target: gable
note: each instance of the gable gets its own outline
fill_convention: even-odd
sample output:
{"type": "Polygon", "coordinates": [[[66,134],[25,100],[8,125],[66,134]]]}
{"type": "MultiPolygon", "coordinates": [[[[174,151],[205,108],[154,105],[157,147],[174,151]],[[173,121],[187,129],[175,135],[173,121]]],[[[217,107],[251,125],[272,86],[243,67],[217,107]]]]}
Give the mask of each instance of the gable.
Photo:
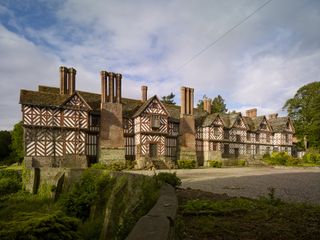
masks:
{"type": "Polygon", "coordinates": [[[259,128],[261,130],[268,131],[272,131],[272,130],[270,125],[267,121],[265,117],[261,122],[259,128]]]}
{"type": "Polygon", "coordinates": [[[164,106],[160,102],[157,98],[154,98],[147,106],[143,112],[141,113],[155,114],[164,115],[168,115],[166,110],[164,106]]]}
{"type": "Polygon", "coordinates": [[[245,122],[244,121],[244,120],[240,114],[235,121],[233,125],[233,127],[238,128],[247,128],[247,126],[245,122]]]}
{"type": "Polygon", "coordinates": [[[294,129],[291,121],[290,120],[289,118],[286,124],[286,131],[294,132],[294,129]]]}
{"type": "Polygon", "coordinates": [[[74,94],[63,103],[62,106],[76,107],[82,109],[91,109],[90,107],[85,101],[79,94],[76,93],[74,94]]]}
{"type": "Polygon", "coordinates": [[[213,125],[219,125],[223,126],[224,125],[222,120],[218,115],[217,118],[214,120],[213,125]]]}

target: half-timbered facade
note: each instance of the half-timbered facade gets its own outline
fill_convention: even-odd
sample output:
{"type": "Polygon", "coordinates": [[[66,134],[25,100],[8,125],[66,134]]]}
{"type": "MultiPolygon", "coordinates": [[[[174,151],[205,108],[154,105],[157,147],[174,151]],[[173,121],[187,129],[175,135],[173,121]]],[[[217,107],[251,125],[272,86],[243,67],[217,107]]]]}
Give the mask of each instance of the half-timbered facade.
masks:
{"type": "Polygon", "coordinates": [[[258,158],[265,154],[274,151],[285,151],[291,154],[292,140],[294,130],[291,120],[287,117],[279,117],[272,115],[268,118],[264,116],[257,116],[255,109],[247,111],[246,116],[239,113],[226,114],[210,113],[210,105],[206,99],[204,109],[194,109],[193,104],[193,89],[182,87],[181,92],[181,107],[162,103],[157,96],[147,97],[147,86],[142,86],[142,99],[130,99],[121,97],[121,74],[101,72],[102,87],[101,94],[79,91],[75,89],[75,79],[76,71],[72,68],[60,67],[60,88],[43,86],[39,86],[38,91],[21,90],[20,99],[24,130],[25,162],[29,167],[87,167],[90,163],[100,161],[106,163],[113,159],[136,160],[139,168],[151,166],[162,167],[173,167],[178,159],[196,157],[199,165],[206,165],[206,161],[210,160],[228,158],[258,158]]]}

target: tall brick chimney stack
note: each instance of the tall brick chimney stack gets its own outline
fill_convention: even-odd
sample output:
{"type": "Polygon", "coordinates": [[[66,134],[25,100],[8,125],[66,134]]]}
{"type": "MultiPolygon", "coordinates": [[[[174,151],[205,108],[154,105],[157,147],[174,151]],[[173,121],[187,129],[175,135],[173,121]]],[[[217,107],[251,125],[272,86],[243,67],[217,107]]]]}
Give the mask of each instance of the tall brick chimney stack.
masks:
{"type": "Polygon", "coordinates": [[[111,72],[101,71],[101,100],[100,119],[101,127],[100,125],[99,144],[99,150],[98,161],[103,164],[121,163],[125,163],[125,151],[123,131],[123,119],[122,115],[121,92],[121,85],[122,75],[111,72]]]}
{"type": "Polygon", "coordinates": [[[208,99],[206,96],[203,100],[203,109],[210,114],[211,114],[211,99],[208,99]]]}
{"type": "Polygon", "coordinates": [[[108,72],[104,71],[102,71],[100,72],[101,78],[101,102],[102,104],[107,102],[107,78],[108,72]]]}
{"type": "Polygon", "coordinates": [[[194,90],[193,88],[181,87],[181,113],[180,111],[181,116],[186,115],[193,115],[194,103],[194,90]]]}
{"type": "Polygon", "coordinates": [[[179,130],[180,136],[179,134],[179,138],[178,160],[196,160],[195,141],[195,122],[193,114],[194,102],[194,89],[186,87],[181,87],[181,106],[179,130]]]}
{"type": "Polygon", "coordinates": [[[276,119],[278,117],[278,113],[272,113],[274,114],[269,114],[268,117],[268,119],[276,119]]]}
{"type": "Polygon", "coordinates": [[[143,102],[147,101],[147,95],[148,87],[146,86],[141,86],[142,101],[143,102]]]}
{"type": "Polygon", "coordinates": [[[247,110],[246,111],[246,115],[247,117],[251,117],[252,118],[257,117],[257,109],[255,108],[247,110]]]}
{"type": "Polygon", "coordinates": [[[114,74],[113,72],[109,72],[108,74],[109,90],[109,102],[113,103],[114,101],[114,74]]]}
{"type": "Polygon", "coordinates": [[[60,94],[67,94],[68,92],[68,68],[64,67],[66,66],[61,66],[60,69],[60,94]]]}
{"type": "Polygon", "coordinates": [[[76,74],[76,69],[72,68],[69,68],[68,75],[68,91],[69,95],[71,95],[75,92],[75,88],[76,74]]]}
{"type": "Polygon", "coordinates": [[[116,81],[116,101],[117,103],[121,103],[121,90],[122,86],[121,85],[122,75],[118,73],[118,74],[115,75],[116,81]]]}

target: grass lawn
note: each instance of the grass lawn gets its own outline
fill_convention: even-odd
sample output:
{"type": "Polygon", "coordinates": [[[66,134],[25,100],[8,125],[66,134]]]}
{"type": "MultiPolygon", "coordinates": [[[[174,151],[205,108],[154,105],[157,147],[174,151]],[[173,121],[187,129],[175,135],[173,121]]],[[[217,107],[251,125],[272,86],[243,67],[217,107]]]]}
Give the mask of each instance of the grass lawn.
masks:
{"type": "Polygon", "coordinates": [[[274,194],[271,192],[268,197],[257,200],[242,198],[232,198],[225,195],[221,195],[204,192],[197,190],[186,189],[188,190],[178,190],[179,206],[177,226],[178,239],[253,239],[281,239],[285,240],[304,239],[319,239],[320,235],[320,205],[310,205],[298,203],[286,203],[274,198],[274,194]]]}

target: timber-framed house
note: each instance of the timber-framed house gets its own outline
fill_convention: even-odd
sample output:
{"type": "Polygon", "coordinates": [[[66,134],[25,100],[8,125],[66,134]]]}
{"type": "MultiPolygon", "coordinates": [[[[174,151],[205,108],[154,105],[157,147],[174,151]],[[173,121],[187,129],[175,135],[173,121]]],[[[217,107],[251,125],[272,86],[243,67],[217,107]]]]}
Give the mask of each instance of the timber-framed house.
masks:
{"type": "Polygon", "coordinates": [[[39,86],[37,91],[21,90],[20,99],[24,132],[25,160],[27,167],[61,167],[84,168],[94,162],[109,163],[131,161],[135,160],[137,168],[153,167],[162,168],[174,167],[178,159],[187,159],[196,160],[199,166],[206,165],[208,160],[236,158],[256,159],[267,153],[275,151],[285,151],[291,154],[292,140],[294,129],[289,117],[279,117],[275,114],[264,116],[257,116],[257,109],[247,110],[245,115],[238,113],[223,114],[217,113],[212,113],[209,99],[204,99],[204,109],[194,108],[194,89],[186,87],[181,87],[181,106],[165,104],[156,96],[148,97],[146,85],[141,87],[141,99],[130,99],[122,97],[122,75],[104,71],[101,72],[101,94],[92,93],[76,90],[76,70],[72,68],[60,67],[60,87],[39,86]]]}

